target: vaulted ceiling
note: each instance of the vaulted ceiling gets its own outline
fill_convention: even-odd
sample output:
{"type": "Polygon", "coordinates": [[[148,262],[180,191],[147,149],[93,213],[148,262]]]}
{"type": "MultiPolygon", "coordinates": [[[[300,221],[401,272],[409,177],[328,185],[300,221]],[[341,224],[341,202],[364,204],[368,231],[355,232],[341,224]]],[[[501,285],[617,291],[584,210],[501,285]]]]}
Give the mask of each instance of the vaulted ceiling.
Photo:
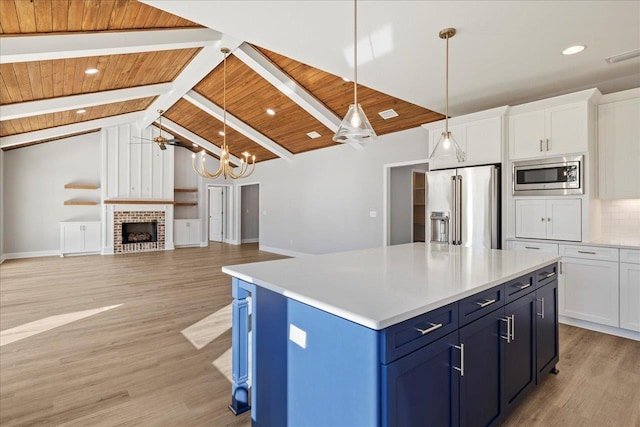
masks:
{"type": "MultiPolygon", "coordinates": [[[[261,161],[277,158],[293,159],[296,154],[334,145],[331,138],[353,97],[353,85],[341,77],[352,75],[353,25],[352,2],[315,0],[298,1],[74,0],[0,0],[0,146],[3,150],[22,147],[126,123],[144,127],[158,123],[158,110],[166,111],[161,126],[194,150],[205,149],[216,157],[222,140],[222,47],[229,47],[226,139],[235,157],[247,150],[261,161]],[[98,70],[97,74],[84,74],[90,67],[98,70]]],[[[444,104],[444,43],[436,36],[440,29],[454,25],[459,32],[451,42],[451,111],[454,116],[503,105],[510,105],[596,86],[604,93],[640,86],[640,57],[614,64],[603,60],[610,55],[640,50],[640,1],[555,1],[457,2],[359,0],[359,100],[379,136],[443,118],[444,104]],[[584,52],[567,58],[559,54],[562,49],[577,42],[588,45],[584,52]],[[385,120],[378,114],[392,108],[399,116],[385,120]]]]}
{"type": "MultiPolygon", "coordinates": [[[[249,44],[135,0],[0,0],[0,147],[5,150],[18,148],[93,131],[105,127],[134,122],[142,127],[157,123],[159,109],[165,111],[161,128],[177,137],[191,150],[205,149],[216,157],[222,142],[223,72],[221,46],[232,49],[227,61],[227,117],[226,140],[232,154],[238,157],[245,151],[255,155],[258,162],[281,157],[291,159],[296,154],[335,145],[331,138],[353,98],[353,83],[275,52],[249,44]],[[96,74],[86,74],[87,69],[97,69],[96,74]]],[[[444,118],[441,114],[359,84],[359,100],[379,136],[444,118]],[[392,108],[399,116],[385,120],[378,113],[392,108]]]]}

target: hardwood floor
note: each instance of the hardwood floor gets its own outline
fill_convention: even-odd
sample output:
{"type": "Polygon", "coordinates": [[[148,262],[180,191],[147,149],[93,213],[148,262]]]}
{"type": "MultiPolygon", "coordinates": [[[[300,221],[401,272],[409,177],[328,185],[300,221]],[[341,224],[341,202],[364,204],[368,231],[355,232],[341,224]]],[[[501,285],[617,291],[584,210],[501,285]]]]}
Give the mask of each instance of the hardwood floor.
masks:
{"type": "MultiPolygon", "coordinates": [[[[24,333],[22,326],[28,323],[27,336],[46,322],[61,326],[0,346],[0,426],[8,426],[148,426],[250,426],[249,413],[236,417],[229,411],[230,383],[218,364],[230,347],[230,331],[221,320],[231,300],[230,277],[220,271],[220,266],[282,258],[277,255],[259,252],[256,244],[238,246],[222,245],[138,254],[10,260],[0,266],[0,330],[24,333]],[[217,327],[220,333],[208,338],[196,334],[217,327]]],[[[559,376],[552,375],[521,404],[504,424],[510,426],[640,426],[640,343],[567,326],[560,325],[561,356],[559,376]]]]}

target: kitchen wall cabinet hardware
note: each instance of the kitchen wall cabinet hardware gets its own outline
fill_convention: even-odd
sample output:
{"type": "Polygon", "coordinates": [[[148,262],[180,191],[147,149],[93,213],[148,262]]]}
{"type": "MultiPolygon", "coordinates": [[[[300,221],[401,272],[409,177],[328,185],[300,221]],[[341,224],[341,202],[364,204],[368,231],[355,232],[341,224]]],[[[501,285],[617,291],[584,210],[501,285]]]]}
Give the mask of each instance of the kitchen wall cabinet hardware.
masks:
{"type": "MultiPolygon", "coordinates": [[[[640,198],[640,141],[640,95],[633,98],[598,105],[597,133],[599,180],[599,199],[617,199],[640,198]]],[[[636,89],[634,93],[639,94],[640,90],[636,89]]]]}
{"type": "Polygon", "coordinates": [[[619,272],[620,280],[620,327],[631,330],[640,332],[640,250],[620,249],[620,256],[619,272]]]}
{"type": "Polygon", "coordinates": [[[174,222],[174,244],[177,246],[199,245],[201,240],[201,221],[198,219],[176,219],[174,222]]]}
{"type": "MultiPolygon", "coordinates": [[[[466,155],[465,161],[459,163],[456,159],[450,160],[441,160],[435,159],[430,161],[430,170],[476,165],[497,164],[502,162],[502,148],[504,115],[508,107],[502,107],[464,116],[459,116],[449,120],[449,129],[466,155]]],[[[429,153],[433,150],[445,128],[443,121],[422,125],[429,133],[429,153]]]]}
{"type": "Polygon", "coordinates": [[[563,198],[549,199],[535,199],[523,198],[515,200],[516,226],[516,237],[574,241],[582,241],[582,208],[580,199],[563,198]]]}
{"type": "Polygon", "coordinates": [[[588,102],[584,101],[509,115],[509,158],[512,160],[586,152],[588,151],[588,102]]]}
{"type": "Polygon", "coordinates": [[[61,243],[60,256],[62,257],[67,254],[80,254],[99,253],[101,250],[101,221],[88,221],[86,222],[60,222],[60,245],[61,243]]]}
{"type": "MultiPolygon", "coordinates": [[[[619,276],[617,257],[612,261],[604,261],[596,259],[589,255],[577,254],[571,257],[563,256],[564,285],[561,290],[561,298],[560,314],[569,317],[615,327],[619,327],[619,276]]],[[[568,251],[560,244],[560,253],[568,251]]]]}

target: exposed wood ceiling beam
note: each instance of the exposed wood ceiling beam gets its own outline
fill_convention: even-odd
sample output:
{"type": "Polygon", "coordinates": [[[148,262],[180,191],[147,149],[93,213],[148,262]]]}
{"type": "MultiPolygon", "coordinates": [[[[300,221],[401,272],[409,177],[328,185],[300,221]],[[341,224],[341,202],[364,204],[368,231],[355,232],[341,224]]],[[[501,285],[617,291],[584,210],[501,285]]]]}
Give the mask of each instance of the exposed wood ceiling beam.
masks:
{"type": "MultiPolygon", "coordinates": [[[[315,118],[333,132],[337,131],[342,120],[337,116],[296,81],[274,64],[260,52],[247,43],[243,43],[233,54],[244,63],[315,118]]],[[[362,149],[361,144],[348,144],[355,148],[362,149]]]]}
{"type": "Polygon", "coordinates": [[[139,119],[145,113],[142,111],[129,113],[93,120],[92,120],[30,132],[13,135],[0,138],[0,149],[32,142],[86,131],[98,128],[108,127],[134,122],[139,119]]]}
{"type": "MultiPolygon", "coordinates": [[[[293,161],[293,155],[294,154],[234,116],[227,112],[226,115],[226,121],[227,125],[271,152],[280,157],[288,161],[293,161]]],[[[190,90],[183,98],[197,107],[211,115],[220,121],[223,121],[224,110],[203,96],[192,90],[190,90]]]]}
{"type": "MultiPolygon", "coordinates": [[[[176,137],[182,136],[196,143],[200,146],[220,157],[221,153],[220,148],[203,138],[163,116],[162,127],[167,129],[174,133],[176,137]]],[[[236,165],[240,165],[240,159],[230,153],[229,158],[230,162],[236,165]]]]}
{"type": "Polygon", "coordinates": [[[220,50],[223,47],[227,47],[232,51],[240,45],[241,41],[237,40],[225,35],[223,36],[218,33],[218,40],[212,45],[205,46],[185,68],[174,81],[172,90],[158,97],[146,111],[148,111],[138,124],[142,128],[149,126],[157,117],[157,110],[162,110],[166,111],[189,91],[218,65],[223,61],[224,57],[220,50]]]}
{"type": "Polygon", "coordinates": [[[209,45],[213,42],[220,39],[220,33],[210,29],[196,28],[198,29],[178,29],[141,31],[88,33],[55,35],[36,35],[4,37],[0,38],[0,64],[95,56],[121,54],[203,47],[209,45]]]}
{"type": "Polygon", "coordinates": [[[77,109],[106,104],[126,101],[160,95],[171,91],[173,85],[171,82],[106,91],[84,94],[31,101],[4,105],[0,105],[0,121],[16,119],[44,114],[77,109]]]}

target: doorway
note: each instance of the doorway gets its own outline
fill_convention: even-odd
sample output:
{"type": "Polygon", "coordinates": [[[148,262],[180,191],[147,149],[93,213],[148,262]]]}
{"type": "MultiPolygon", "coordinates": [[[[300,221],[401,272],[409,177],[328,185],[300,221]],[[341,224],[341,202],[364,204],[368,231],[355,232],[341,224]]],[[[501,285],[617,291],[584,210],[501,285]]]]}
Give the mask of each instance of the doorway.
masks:
{"type": "Polygon", "coordinates": [[[226,188],[222,186],[208,186],[209,212],[209,241],[224,242],[226,237],[225,235],[226,223],[226,188]]]}
{"type": "Polygon", "coordinates": [[[259,243],[260,227],[260,189],[257,183],[239,185],[240,198],[240,231],[240,244],[259,243]]]}

